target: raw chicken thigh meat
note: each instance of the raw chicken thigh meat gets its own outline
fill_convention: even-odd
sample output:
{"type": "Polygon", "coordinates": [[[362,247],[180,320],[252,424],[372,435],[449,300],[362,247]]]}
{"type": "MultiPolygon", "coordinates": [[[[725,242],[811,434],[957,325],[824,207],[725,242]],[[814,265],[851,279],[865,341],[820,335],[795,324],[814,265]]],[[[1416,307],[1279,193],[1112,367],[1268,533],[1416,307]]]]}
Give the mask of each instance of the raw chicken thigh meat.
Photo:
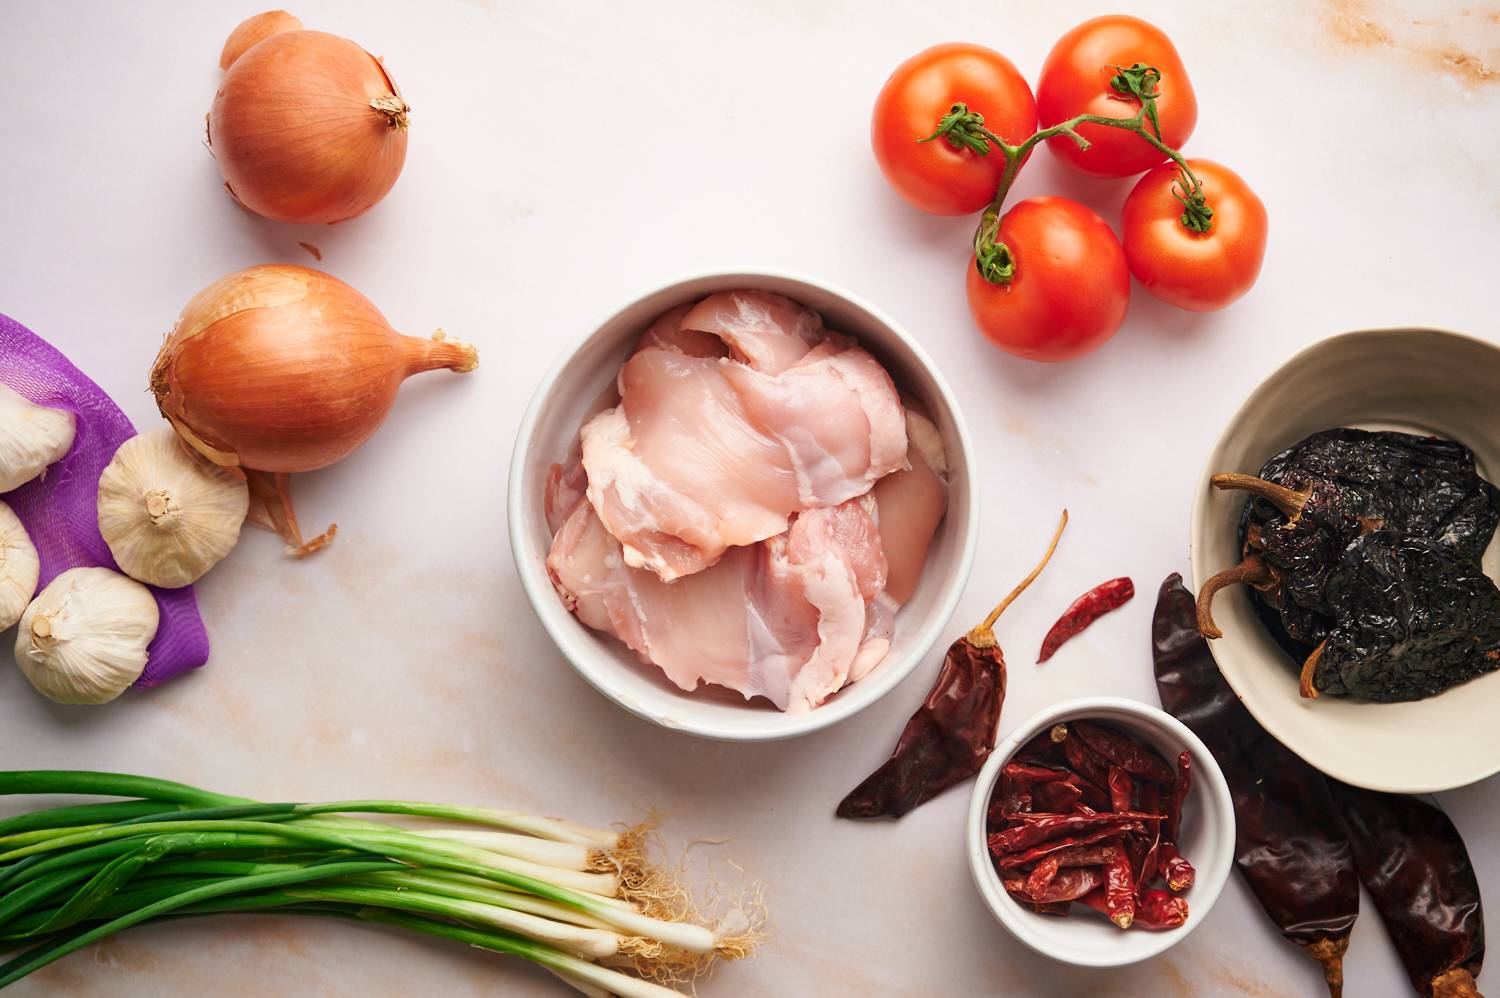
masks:
{"type": "Polygon", "coordinates": [[[585,423],[577,457],[550,470],[545,501],[553,541],[547,564],[560,596],[586,626],[614,635],[685,691],[711,682],[793,713],[807,711],[878,665],[887,652],[896,609],[912,594],[946,503],[946,462],[935,426],[903,403],[884,367],[852,340],[824,329],[819,315],[777,294],[742,291],[721,293],[665,313],[646,330],[618,377],[620,403],[585,423]]]}

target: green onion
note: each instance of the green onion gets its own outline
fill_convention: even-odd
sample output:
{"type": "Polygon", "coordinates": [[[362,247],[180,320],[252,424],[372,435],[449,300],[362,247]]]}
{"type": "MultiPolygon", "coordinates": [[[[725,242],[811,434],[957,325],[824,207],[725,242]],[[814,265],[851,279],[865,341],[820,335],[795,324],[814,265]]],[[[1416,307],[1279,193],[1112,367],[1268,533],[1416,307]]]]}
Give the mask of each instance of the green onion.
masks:
{"type": "Polygon", "coordinates": [[[724,938],[667,902],[684,896],[668,876],[643,864],[638,836],[515,812],[419,802],[356,800],[320,804],[259,802],[148,777],[98,772],[0,771],[0,794],[120,796],[131,799],[51,808],[0,819],[0,952],[22,950],[0,966],[0,989],[95,941],[144,922],[234,912],[300,914],[355,919],[433,935],[537,962],[584,994],[657,998],[680,993],[656,982],[687,983],[717,959],[746,956],[756,939],[748,917],[730,919],[736,938],[724,938]],[[423,819],[434,827],[411,827],[349,816],[363,814],[423,819]]]}

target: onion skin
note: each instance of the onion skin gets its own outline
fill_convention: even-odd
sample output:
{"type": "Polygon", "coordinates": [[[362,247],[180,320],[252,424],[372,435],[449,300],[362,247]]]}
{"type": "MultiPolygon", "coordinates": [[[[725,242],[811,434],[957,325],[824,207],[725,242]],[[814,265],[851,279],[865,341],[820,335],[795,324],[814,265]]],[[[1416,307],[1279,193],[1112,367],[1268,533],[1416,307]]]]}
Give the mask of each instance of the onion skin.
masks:
{"type": "MultiPolygon", "coordinates": [[[[319,31],[281,30],[255,42],[232,60],[208,115],[208,142],[231,196],[248,210],[274,220],[301,223],[334,223],[359,216],[383,198],[393,186],[405,162],[409,108],[380,62],[352,41],[319,31]]],[[[232,55],[233,34],[225,48],[225,57],[232,55]]]]}
{"type": "Polygon", "coordinates": [[[239,56],[259,42],[273,35],[284,32],[300,30],[303,26],[299,19],[283,10],[273,10],[252,16],[237,26],[226,41],[220,57],[220,69],[227,70],[239,56]]]}
{"type": "Polygon", "coordinates": [[[348,455],[376,431],[388,413],[402,380],[416,373],[442,368],[465,372],[477,366],[477,353],[472,346],[439,338],[423,339],[397,334],[373,304],[348,285],[322,272],[294,265],[265,265],[238,271],[208,286],[189,302],[162,347],[152,371],[150,386],[161,412],[185,440],[216,463],[273,473],[294,473],[326,467],[348,455]]]}

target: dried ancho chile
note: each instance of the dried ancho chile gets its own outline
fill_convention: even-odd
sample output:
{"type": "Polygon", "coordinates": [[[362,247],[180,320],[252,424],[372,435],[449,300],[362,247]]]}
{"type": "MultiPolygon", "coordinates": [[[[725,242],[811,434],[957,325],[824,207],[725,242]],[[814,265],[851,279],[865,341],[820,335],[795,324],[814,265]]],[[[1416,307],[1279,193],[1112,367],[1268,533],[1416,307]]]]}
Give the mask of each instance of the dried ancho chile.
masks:
{"type": "Polygon", "coordinates": [[[977,773],[995,746],[1006,685],[1005,660],[992,628],[1003,611],[1041,574],[1056,548],[1069,518],[1065,509],[1046,553],[1028,576],[978,625],[949,648],[934,686],[904,729],[891,758],[850,792],[837,806],[837,817],[860,819],[901,816],[945,790],[977,773]]]}
{"type": "Polygon", "coordinates": [[[1453,441],[1400,433],[1337,429],[1315,434],[1267,462],[1259,476],[1216,474],[1213,486],[1251,494],[1241,519],[1242,562],[1205,582],[1197,606],[1199,629],[1209,639],[1222,636],[1211,615],[1215,594],[1231,584],[1251,585],[1257,614],[1280,645],[1303,663],[1300,686],[1303,696],[1334,695],[1388,702],[1421,699],[1500,667],[1500,593],[1479,564],[1500,519],[1500,492],[1477,473],[1472,452],[1453,441]]]}
{"type": "Polygon", "coordinates": [[[1481,998],[1475,983],[1483,962],[1485,939],[1479,885],[1462,840],[1446,813],[1420,798],[1361,790],[1329,780],[1341,811],[1358,868],[1416,991],[1427,998],[1481,998]]]}
{"type": "Polygon", "coordinates": [[[1331,998],[1342,995],[1342,961],[1358,911],[1360,885],[1353,854],[1324,777],[1262,730],[1222,677],[1197,624],[1194,598],[1175,573],[1163,583],[1153,620],[1153,654],[1155,674],[1162,706],[1200,736],[1218,763],[1230,788],[1237,820],[1236,865],[1254,895],[1282,935],[1321,962],[1331,998]]]}
{"type": "Polygon", "coordinates": [[[1303,674],[1304,695],[1355,695],[1378,701],[1420,700],[1500,667],[1500,592],[1475,561],[1471,562],[1446,545],[1425,538],[1401,537],[1383,529],[1356,540],[1328,576],[1327,591],[1336,612],[1334,628],[1307,659],[1303,674]]]}

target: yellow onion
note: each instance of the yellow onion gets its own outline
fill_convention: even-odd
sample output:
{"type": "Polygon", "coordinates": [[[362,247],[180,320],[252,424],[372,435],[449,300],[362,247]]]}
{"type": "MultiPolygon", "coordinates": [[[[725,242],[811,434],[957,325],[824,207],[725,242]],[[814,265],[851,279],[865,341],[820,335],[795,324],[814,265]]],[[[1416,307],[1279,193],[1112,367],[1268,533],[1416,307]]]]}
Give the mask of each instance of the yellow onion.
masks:
{"type": "Polygon", "coordinates": [[[301,30],[301,21],[284,10],[274,10],[252,16],[237,26],[226,41],[220,57],[220,68],[225,71],[237,58],[254,45],[268,37],[282,32],[301,30]]]}
{"type": "Polygon", "coordinates": [[[220,61],[227,69],[208,116],[208,141],[230,194],[245,208],[273,220],[307,223],[331,223],[359,216],[386,195],[400,174],[406,153],[409,108],[380,61],[353,42],[325,32],[302,30],[297,19],[281,10],[254,16],[239,26],[226,42],[220,61]]]}
{"type": "Polygon", "coordinates": [[[218,465],[246,469],[252,490],[251,520],[273,527],[305,554],[327,538],[303,544],[290,503],[284,475],[326,467],[348,455],[375,432],[388,413],[402,380],[416,373],[443,368],[465,373],[478,365],[474,347],[444,338],[441,332],[428,339],[399,335],[370,301],[348,285],[324,273],[295,265],[262,265],[232,273],[199,292],[183,310],[155,360],[149,383],[161,412],[185,441],[218,465]]]}

